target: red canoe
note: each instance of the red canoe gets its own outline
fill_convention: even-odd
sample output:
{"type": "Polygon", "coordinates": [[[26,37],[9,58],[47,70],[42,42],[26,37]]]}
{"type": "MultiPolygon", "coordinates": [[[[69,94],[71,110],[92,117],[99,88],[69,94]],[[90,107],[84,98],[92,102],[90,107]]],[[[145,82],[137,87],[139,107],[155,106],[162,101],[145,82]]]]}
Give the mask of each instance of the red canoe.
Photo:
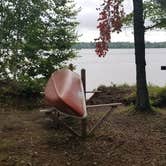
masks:
{"type": "Polygon", "coordinates": [[[70,70],[66,69],[61,69],[63,70],[59,70],[53,73],[47,83],[45,89],[45,99],[48,104],[55,107],[60,111],[67,114],[74,116],[83,118],[87,116],[86,106],[85,99],[82,82],[80,76],[70,70]]]}

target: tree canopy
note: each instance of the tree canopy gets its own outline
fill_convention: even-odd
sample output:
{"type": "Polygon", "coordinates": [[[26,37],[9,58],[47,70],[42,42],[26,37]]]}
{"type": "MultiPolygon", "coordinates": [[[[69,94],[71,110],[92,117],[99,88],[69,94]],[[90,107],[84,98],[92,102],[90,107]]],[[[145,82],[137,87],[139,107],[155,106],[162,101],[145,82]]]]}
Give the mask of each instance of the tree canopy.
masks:
{"type": "Polygon", "coordinates": [[[76,39],[77,35],[75,29],[78,23],[75,17],[78,11],[75,9],[75,5],[73,0],[65,0],[61,1],[57,0],[47,0],[49,1],[41,0],[6,0],[0,2],[0,67],[0,79],[13,79],[21,81],[28,80],[32,80],[39,77],[44,78],[49,77],[52,72],[63,65],[69,59],[75,57],[75,53],[72,48],[72,46],[76,39]]]}
{"type": "Polygon", "coordinates": [[[160,7],[166,10],[166,1],[164,0],[154,0],[162,6],[160,7]]]}

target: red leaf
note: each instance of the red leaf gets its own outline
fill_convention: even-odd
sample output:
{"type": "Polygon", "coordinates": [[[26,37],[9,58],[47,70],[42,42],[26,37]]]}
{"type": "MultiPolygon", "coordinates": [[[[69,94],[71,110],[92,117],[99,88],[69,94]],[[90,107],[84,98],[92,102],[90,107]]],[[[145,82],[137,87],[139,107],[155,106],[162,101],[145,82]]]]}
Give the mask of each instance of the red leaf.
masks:
{"type": "MultiPolygon", "coordinates": [[[[99,13],[98,24],[97,28],[99,29],[100,33],[100,34],[99,38],[95,39],[96,45],[96,54],[100,57],[104,57],[108,51],[108,45],[110,41],[111,37],[111,32],[115,32],[115,30],[118,34],[121,30],[122,24],[122,19],[124,16],[124,12],[123,7],[120,0],[102,0],[105,2],[100,6],[102,7],[102,11],[99,13]]],[[[101,8],[96,9],[99,10],[101,10],[101,8]]]]}

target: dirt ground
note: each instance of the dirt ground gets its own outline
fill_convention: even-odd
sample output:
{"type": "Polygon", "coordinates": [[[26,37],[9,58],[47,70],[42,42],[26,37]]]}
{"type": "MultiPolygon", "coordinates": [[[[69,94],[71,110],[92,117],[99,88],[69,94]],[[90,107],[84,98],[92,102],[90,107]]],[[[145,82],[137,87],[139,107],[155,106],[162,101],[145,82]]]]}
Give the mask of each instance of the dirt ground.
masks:
{"type": "MultiPolygon", "coordinates": [[[[128,107],[124,107],[122,106],[112,112],[100,128],[99,128],[91,135],[86,139],[82,139],[74,136],[67,131],[61,123],[58,127],[43,114],[39,112],[39,109],[28,111],[10,110],[0,109],[0,166],[166,166],[166,109],[158,110],[158,113],[153,115],[138,114],[134,114],[128,111],[128,107]]],[[[89,122],[89,129],[94,125],[98,118],[102,116],[107,111],[111,108],[103,108],[105,107],[96,109],[92,108],[88,110],[89,114],[88,124],[89,122]]],[[[64,120],[74,128],[77,126],[77,130],[79,131],[78,125],[80,125],[79,121],[64,117],[64,120]]]]}

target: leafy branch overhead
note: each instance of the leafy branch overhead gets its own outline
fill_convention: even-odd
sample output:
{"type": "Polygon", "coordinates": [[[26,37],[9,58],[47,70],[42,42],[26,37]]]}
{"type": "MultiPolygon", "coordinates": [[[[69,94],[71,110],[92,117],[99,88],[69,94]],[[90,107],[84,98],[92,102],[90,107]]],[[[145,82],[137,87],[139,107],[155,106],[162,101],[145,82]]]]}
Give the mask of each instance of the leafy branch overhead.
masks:
{"type": "Polygon", "coordinates": [[[161,8],[164,8],[162,9],[166,10],[166,1],[164,0],[155,0],[156,2],[160,4],[161,8]]]}
{"type": "MultiPolygon", "coordinates": [[[[148,30],[156,29],[157,28],[159,29],[166,28],[166,8],[163,8],[160,3],[157,2],[157,0],[156,1],[152,0],[148,0],[150,1],[145,1],[143,5],[144,8],[143,13],[144,17],[144,21],[145,31],[148,30]]],[[[123,23],[128,26],[133,25],[133,13],[130,13],[126,15],[123,20],[123,23]]]]}
{"type": "Polygon", "coordinates": [[[97,28],[98,28],[100,33],[98,38],[96,40],[95,38],[96,44],[96,52],[99,57],[104,56],[105,56],[108,50],[108,45],[111,39],[111,33],[114,32],[118,32],[118,34],[121,30],[122,24],[122,19],[124,15],[124,12],[122,2],[121,0],[104,0],[104,2],[101,6],[101,8],[96,9],[99,10],[100,14],[99,12],[98,24],[97,28]]]}

